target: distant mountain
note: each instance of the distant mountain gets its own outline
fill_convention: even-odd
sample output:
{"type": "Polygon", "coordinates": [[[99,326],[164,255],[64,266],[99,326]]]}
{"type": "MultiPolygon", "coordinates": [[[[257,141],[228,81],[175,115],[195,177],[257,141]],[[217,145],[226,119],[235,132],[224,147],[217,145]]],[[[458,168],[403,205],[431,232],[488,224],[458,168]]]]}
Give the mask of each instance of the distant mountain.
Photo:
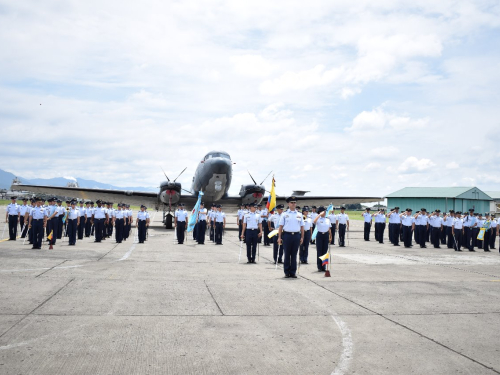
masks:
{"type": "MultiPolygon", "coordinates": [[[[66,186],[68,182],[74,182],[74,180],[61,177],[46,179],[34,178],[36,179],[29,179],[17,176],[9,172],[0,169],[0,189],[9,189],[15,177],[19,178],[23,183],[35,185],[58,186],[66,186]]],[[[159,188],[151,187],[120,187],[92,180],[81,179],[76,177],[79,187],[86,188],[115,189],[120,190],[124,190],[156,192],[159,188]]]]}

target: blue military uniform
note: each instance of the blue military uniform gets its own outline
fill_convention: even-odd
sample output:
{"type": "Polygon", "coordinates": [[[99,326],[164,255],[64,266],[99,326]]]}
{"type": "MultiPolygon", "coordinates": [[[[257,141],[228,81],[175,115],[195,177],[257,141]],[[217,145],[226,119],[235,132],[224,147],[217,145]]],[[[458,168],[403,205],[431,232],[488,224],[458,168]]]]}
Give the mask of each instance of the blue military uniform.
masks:
{"type": "MultiPolygon", "coordinates": [[[[262,224],[262,219],[260,215],[256,212],[249,212],[244,215],[243,222],[245,226],[245,236],[247,251],[247,263],[255,263],[255,259],[257,251],[257,245],[259,237],[259,232],[262,236],[262,230],[261,232],[262,224]]],[[[255,205],[252,206],[255,207],[255,205]]]]}
{"type": "MultiPolygon", "coordinates": [[[[284,269],[285,277],[289,277],[296,278],[297,264],[297,255],[301,241],[303,241],[303,232],[304,222],[302,214],[294,209],[289,209],[281,215],[279,224],[282,231],[284,252],[284,269]]],[[[287,203],[291,204],[296,201],[296,196],[292,196],[286,199],[287,203]]]]}
{"type": "Polygon", "coordinates": [[[19,219],[20,214],[20,210],[19,206],[15,201],[17,198],[18,197],[12,197],[11,200],[13,200],[14,202],[8,205],[7,208],[6,214],[7,216],[6,221],[8,222],[9,236],[9,240],[11,241],[15,241],[17,236],[17,227],[19,219]]]}
{"type": "Polygon", "coordinates": [[[321,217],[321,213],[326,211],[325,207],[320,206],[317,212],[319,216],[315,224],[317,231],[316,241],[317,257],[317,265],[318,271],[323,272],[327,269],[322,265],[322,260],[318,258],[327,253],[328,249],[331,226],[330,220],[325,217],[321,217]]]}
{"type": "Polygon", "coordinates": [[[183,244],[185,237],[186,224],[187,222],[188,214],[186,210],[184,210],[184,206],[181,202],[178,209],[175,213],[176,223],[176,232],[177,236],[178,244],[183,244]]]}

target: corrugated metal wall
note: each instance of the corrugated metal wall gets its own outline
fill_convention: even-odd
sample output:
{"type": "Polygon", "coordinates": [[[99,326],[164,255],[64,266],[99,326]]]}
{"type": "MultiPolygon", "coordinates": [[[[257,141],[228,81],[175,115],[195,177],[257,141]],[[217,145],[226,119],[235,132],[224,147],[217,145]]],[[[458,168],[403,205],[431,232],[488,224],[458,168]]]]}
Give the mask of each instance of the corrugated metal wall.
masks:
{"type": "Polygon", "coordinates": [[[402,211],[409,207],[414,211],[412,212],[418,211],[422,208],[426,208],[428,212],[437,209],[446,212],[452,209],[458,211],[466,212],[470,208],[474,208],[476,212],[482,213],[489,212],[490,206],[490,201],[478,200],[459,199],[449,198],[447,199],[443,198],[387,198],[388,204],[388,210],[398,206],[402,211]]]}

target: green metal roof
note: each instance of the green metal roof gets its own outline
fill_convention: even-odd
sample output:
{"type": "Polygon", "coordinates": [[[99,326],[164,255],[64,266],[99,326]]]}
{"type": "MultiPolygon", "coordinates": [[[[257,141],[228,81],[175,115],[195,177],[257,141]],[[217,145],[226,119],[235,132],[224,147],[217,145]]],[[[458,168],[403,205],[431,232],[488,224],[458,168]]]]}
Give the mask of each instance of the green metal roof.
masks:
{"type": "Polygon", "coordinates": [[[500,200],[500,191],[485,191],[486,194],[490,196],[493,200],[500,200]]]}
{"type": "Polygon", "coordinates": [[[471,199],[492,200],[492,198],[476,187],[407,187],[387,195],[386,198],[458,198],[471,199]]]}

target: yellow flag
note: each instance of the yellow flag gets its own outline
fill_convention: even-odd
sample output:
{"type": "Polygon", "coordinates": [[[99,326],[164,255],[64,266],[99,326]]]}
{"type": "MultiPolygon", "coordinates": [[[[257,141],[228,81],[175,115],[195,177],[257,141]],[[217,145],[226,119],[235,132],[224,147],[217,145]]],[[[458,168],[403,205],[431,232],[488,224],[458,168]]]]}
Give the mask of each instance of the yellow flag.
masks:
{"type": "Polygon", "coordinates": [[[269,198],[268,197],[267,207],[268,211],[272,211],[276,206],[276,201],[275,186],[275,182],[274,177],[273,175],[272,184],[272,185],[269,198]]]}
{"type": "Polygon", "coordinates": [[[52,240],[53,236],[53,231],[51,231],[49,235],[47,237],[48,240],[52,240]]]}
{"type": "Polygon", "coordinates": [[[319,259],[323,260],[321,261],[326,261],[324,260],[329,259],[329,254],[328,252],[326,253],[322,256],[319,257],[319,259]]]}
{"type": "Polygon", "coordinates": [[[278,234],[279,230],[277,229],[275,229],[268,234],[268,238],[271,238],[278,234]]]}

